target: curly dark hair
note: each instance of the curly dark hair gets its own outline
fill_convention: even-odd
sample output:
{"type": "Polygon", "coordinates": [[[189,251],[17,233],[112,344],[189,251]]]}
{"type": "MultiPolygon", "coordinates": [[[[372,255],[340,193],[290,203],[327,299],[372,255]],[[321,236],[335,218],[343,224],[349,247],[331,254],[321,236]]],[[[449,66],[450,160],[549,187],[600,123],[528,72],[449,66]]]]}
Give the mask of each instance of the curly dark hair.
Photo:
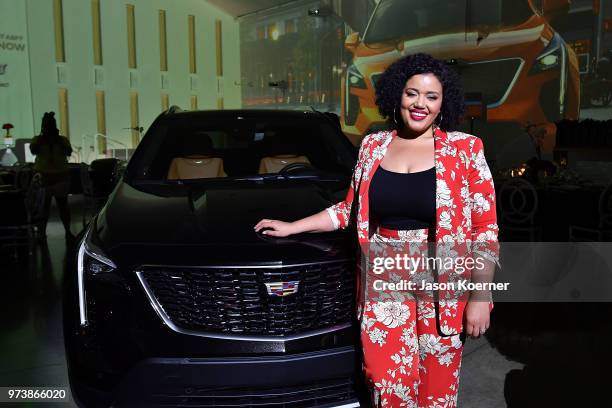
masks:
{"type": "Polygon", "coordinates": [[[463,87],[459,75],[445,63],[425,53],[408,55],[396,61],[387,68],[376,82],[376,103],[382,116],[387,118],[387,122],[391,128],[400,129],[405,125],[400,119],[397,124],[393,121],[394,109],[398,110],[403,90],[408,79],[414,75],[428,73],[434,74],[442,84],[443,92],[443,99],[441,109],[442,121],[438,126],[445,130],[452,130],[462,122],[465,109],[463,87]]]}

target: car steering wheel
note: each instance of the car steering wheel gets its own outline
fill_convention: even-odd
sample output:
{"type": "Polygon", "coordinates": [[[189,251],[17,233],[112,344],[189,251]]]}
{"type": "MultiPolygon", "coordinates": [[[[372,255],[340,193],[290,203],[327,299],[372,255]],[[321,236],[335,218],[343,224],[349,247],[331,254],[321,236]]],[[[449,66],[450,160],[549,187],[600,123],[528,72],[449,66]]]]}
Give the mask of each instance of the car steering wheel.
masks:
{"type": "Polygon", "coordinates": [[[295,163],[291,163],[282,168],[279,172],[279,174],[282,174],[291,172],[298,169],[311,169],[315,170],[315,168],[310,164],[301,162],[297,162],[295,163]]]}

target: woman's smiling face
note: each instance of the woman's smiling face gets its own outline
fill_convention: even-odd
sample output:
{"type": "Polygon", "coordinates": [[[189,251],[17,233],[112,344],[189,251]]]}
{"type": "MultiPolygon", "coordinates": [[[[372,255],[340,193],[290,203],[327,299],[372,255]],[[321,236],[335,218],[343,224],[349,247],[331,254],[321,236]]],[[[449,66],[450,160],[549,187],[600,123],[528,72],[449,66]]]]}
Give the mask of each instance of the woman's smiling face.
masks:
{"type": "Polygon", "coordinates": [[[430,73],[416,74],[409,78],[405,85],[400,102],[400,109],[401,117],[405,125],[410,131],[418,134],[422,134],[429,129],[437,118],[441,110],[443,93],[442,84],[434,74],[430,73]]]}

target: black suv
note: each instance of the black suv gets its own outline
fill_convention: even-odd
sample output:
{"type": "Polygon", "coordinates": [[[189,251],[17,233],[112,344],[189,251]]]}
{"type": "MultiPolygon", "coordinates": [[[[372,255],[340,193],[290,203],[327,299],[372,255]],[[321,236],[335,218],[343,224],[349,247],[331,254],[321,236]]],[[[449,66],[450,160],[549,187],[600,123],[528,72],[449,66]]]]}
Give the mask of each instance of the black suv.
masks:
{"type": "Polygon", "coordinates": [[[344,198],[356,160],[356,150],[341,132],[335,115],[307,111],[243,110],[183,112],[173,108],[158,117],[145,135],[103,209],[92,220],[80,236],[73,255],[68,259],[64,285],[64,331],[70,382],[75,399],[85,406],[320,407],[359,407],[356,391],[359,364],[354,307],[356,243],[350,230],[272,238],[255,232],[253,226],[262,218],[294,220],[317,212],[344,198]]]}

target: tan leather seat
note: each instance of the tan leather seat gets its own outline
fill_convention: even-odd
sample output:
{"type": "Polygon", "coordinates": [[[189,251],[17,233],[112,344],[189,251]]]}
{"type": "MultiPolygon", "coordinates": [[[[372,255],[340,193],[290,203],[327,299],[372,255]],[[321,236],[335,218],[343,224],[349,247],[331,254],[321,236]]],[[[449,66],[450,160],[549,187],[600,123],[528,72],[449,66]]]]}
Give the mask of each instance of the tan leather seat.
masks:
{"type": "Polygon", "coordinates": [[[272,173],[277,173],[283,168],[290,164],[295,163],[305,163],[310,164],[310,163],[306,156],[302,156],[287,154],[279,155],[265,157],[261,159],[259,167],[259,174],[272,173]]]}
{"type": "Polygon", "coordinates": [[[223,165],[223,160],[220,158],[204,156],[189,156],[187,157],[178,157],[173,159],[170,165],[167,177],[169,179],[190,179],[205,178],[226,177],[223,165]]]}

